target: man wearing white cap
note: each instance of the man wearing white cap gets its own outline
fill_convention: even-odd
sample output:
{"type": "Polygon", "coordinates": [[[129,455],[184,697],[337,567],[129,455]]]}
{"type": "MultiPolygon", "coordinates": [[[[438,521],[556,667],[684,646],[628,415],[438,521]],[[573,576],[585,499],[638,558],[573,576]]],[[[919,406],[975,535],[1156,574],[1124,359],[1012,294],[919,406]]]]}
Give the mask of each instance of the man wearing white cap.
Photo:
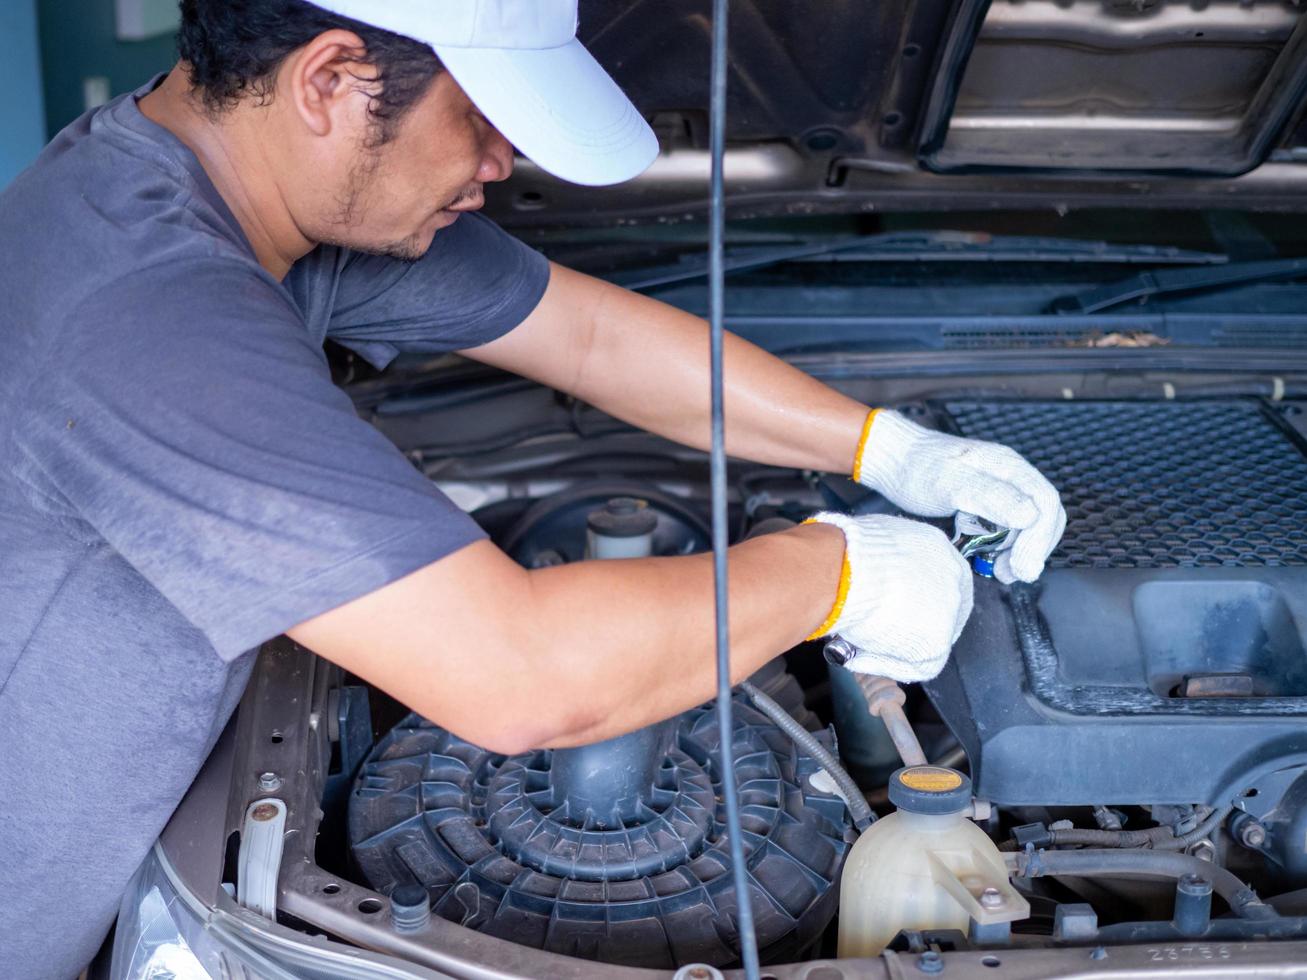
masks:
{"type": "MultiPolygon", "coordinates": [[[[696,447],[708,445],[707,332],[697,318],[549,263],[476,214],[485,183],[509,177],[515,147],[560,178],[595,186],[634,178],[655,159],[658,144],[645,121],[577,41],[574,0],[182,0],[181,62],[172,73],[74,122],[0,198],[0,441],[6,459],[0,491],[0,892],[14,898],[0,918],[4,971],[27,978],[72,976],[88,960],[112,921],[119,895],[228,720],[259,644],[283,632],[463,736],[501,752],[588,743],[653,723],[706,699],[713,690],[711,563],[703,556],[520,569],[356,412],[330,378],[322,346],[328,337],[382,367],[401,351],[457,351],[564,391],[634,424],[696,447]]],[[[864,651],[852,667],[915,681],[938,673],[971,608],[970,572],[937,529],[907,519],[821,515],[811,524],[738,545],[730,555],[733,671],[740,678],[806,637],[839,632],[864,651]]],[[[1037,577],[1065,522],[1055,489],[1011,450],[933,433],[845,397],[737,338],[726,347],[728,447],[734,455],[784,467],[847,472],[910,512],[937,517],[965,510],[1017,531],[995,572],[1004,581],[1037,577]]]]}

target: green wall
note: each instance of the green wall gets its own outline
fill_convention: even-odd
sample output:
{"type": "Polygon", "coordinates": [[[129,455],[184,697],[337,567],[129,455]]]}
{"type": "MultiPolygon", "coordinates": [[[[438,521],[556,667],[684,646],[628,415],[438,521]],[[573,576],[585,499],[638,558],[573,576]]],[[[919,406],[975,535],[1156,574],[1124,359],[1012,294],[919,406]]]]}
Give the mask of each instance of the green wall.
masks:
{"type": "Polygon", "coordinates": [[[0,90],[5,94],[0,103],[0,189],[4,186],[36,156],[44,142],[45,126],[42,105],[41,74],[38,53],[36,11],[35,0],[0,0],[0,34],[6,41],[6,55],[0,59],[0,90]]]}
{"type": "MultiPolygon", "coordinates": [[[[120,42],[116,39],[114,0],[38,0],[40,44],[44,70],[45,117],[48,133],[52,136],[85,111],[83,79],[89,76],[108,77],[112,96],[133,90],[158,72],[167,70],[175,60],[175,40],[167,36],[136,42],[120,42]]],[[[0,4],[10,4],[15,0],[0,0],[0,4]]]]}

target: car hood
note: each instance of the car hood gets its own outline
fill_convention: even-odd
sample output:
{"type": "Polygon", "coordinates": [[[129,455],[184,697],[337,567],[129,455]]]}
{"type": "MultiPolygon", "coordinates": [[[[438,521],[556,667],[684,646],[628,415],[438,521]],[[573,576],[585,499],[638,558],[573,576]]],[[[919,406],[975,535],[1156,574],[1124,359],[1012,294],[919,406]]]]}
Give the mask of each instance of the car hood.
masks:
{"type": "MultiPolygon", "coordinates": [[[[726,181],[731,215],[925,209],[1106,206],[1210,207],[1214,195],[1236,207],[1298,209],[1307,208],[1307,126],[1302,119],[1307,85],[1307,9],[1290,0],[1182,0],[918,0],[911,2],[736,0],[731,5],[726,181]]],[[[488,193],[488,212],[507,227],[699,218],[707,204],[709,0],[581,0],[579,35],[653,124],[663,152],[644,176],[617,187],[598,189],[564,184],[523,160],[513,178],[488,193]]]]}

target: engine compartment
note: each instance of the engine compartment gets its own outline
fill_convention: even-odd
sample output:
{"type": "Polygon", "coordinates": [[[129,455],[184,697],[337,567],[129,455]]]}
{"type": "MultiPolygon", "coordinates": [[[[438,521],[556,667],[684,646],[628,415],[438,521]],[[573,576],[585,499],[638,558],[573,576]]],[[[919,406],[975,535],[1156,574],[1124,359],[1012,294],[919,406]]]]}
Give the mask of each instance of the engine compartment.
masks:
{"type": "MultiPolygon", "coordinates": [[[[1293,401],[1240,395],[1197,400],[946,397],[909,400],[899,406],[925,424],[1010,444],[1044,470],[1065,495],[1069,530],[1039,584],[1009,587],[977,576],[975,612],[943,674],[907,695],[906,712],[930,761],[971,777],[975,823],[1002,853],[1030,917],[1000,928],[901,932],[890,949],[912,956],[971,950],[982,969],[995,952],[1190,939],[1219,942],[1307,936],[1299,889],[1307,888],[1307,658],[1307,457],[1302,406],[1293,401]],[[1180,865],[1246,882],[1189,898],[1180,865]]],[[[626,969],[729,968],[735,964],[733,905],[710,706],[601,746],[503,759],[440,729],[282,640],[266,649],[240,715],[230,826],[238,839],[249,803],[267,795],[257,775],[297,769],[275,756],[299,746],[303,778],[287,789],[287,852],[280,856],[279,919],[440,968],[483,962],[514,975],[621,976],[626,969]]],[[[737,693],[736,742],[747,854],[765,964],[780,978],[790,965],[834,960],[841,866],[858,831],[821,766],[746,697],[737,693]]],[[[651,552],[680,555],[708,547],[702,467],[692,453],[653,464],[612,432],[615,455],[566,458],[548,447],[546,472],[503,473],[496,458],[434,461],[430,475],[454,494],[481,495],[473,515],[506,551],[528,568],[577,560],[589,553],[587,520],[613,498],[635,498],[648,515],[651,552]]],[[[902,761],[855,683],[807,643],[752,679],[839,756],[878,813],[890,813],[885,785],[902,761]]],[[[740,469],[730,512],[737,539],[800,519],[819,508],[888,512],[888,502],[827,474],[740,469]]],[[[238,885],[230,855],[222,879],[238,885]]]]}

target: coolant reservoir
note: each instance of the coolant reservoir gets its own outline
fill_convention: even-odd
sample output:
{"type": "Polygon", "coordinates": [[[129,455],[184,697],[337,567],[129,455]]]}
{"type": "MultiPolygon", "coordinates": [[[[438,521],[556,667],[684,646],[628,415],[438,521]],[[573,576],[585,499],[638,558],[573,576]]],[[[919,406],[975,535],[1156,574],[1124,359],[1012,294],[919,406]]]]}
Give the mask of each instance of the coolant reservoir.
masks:
{"type": "Polygon", "coordinates": [[[1001,853],[987,835],[967,817],[972,803],[970,779],[955,770],[932,766],[918,766],[897,770],[889,781],[889,798],[898,810],[871,825],[854,844],[846,861],[842,877],[838,946],[839,957],[868,957],[880,955],[900,930],[957,929],[967,933],[973,919],[982,928],[1029,917],[1029,904],[1010,884],[1001,853]]]}

